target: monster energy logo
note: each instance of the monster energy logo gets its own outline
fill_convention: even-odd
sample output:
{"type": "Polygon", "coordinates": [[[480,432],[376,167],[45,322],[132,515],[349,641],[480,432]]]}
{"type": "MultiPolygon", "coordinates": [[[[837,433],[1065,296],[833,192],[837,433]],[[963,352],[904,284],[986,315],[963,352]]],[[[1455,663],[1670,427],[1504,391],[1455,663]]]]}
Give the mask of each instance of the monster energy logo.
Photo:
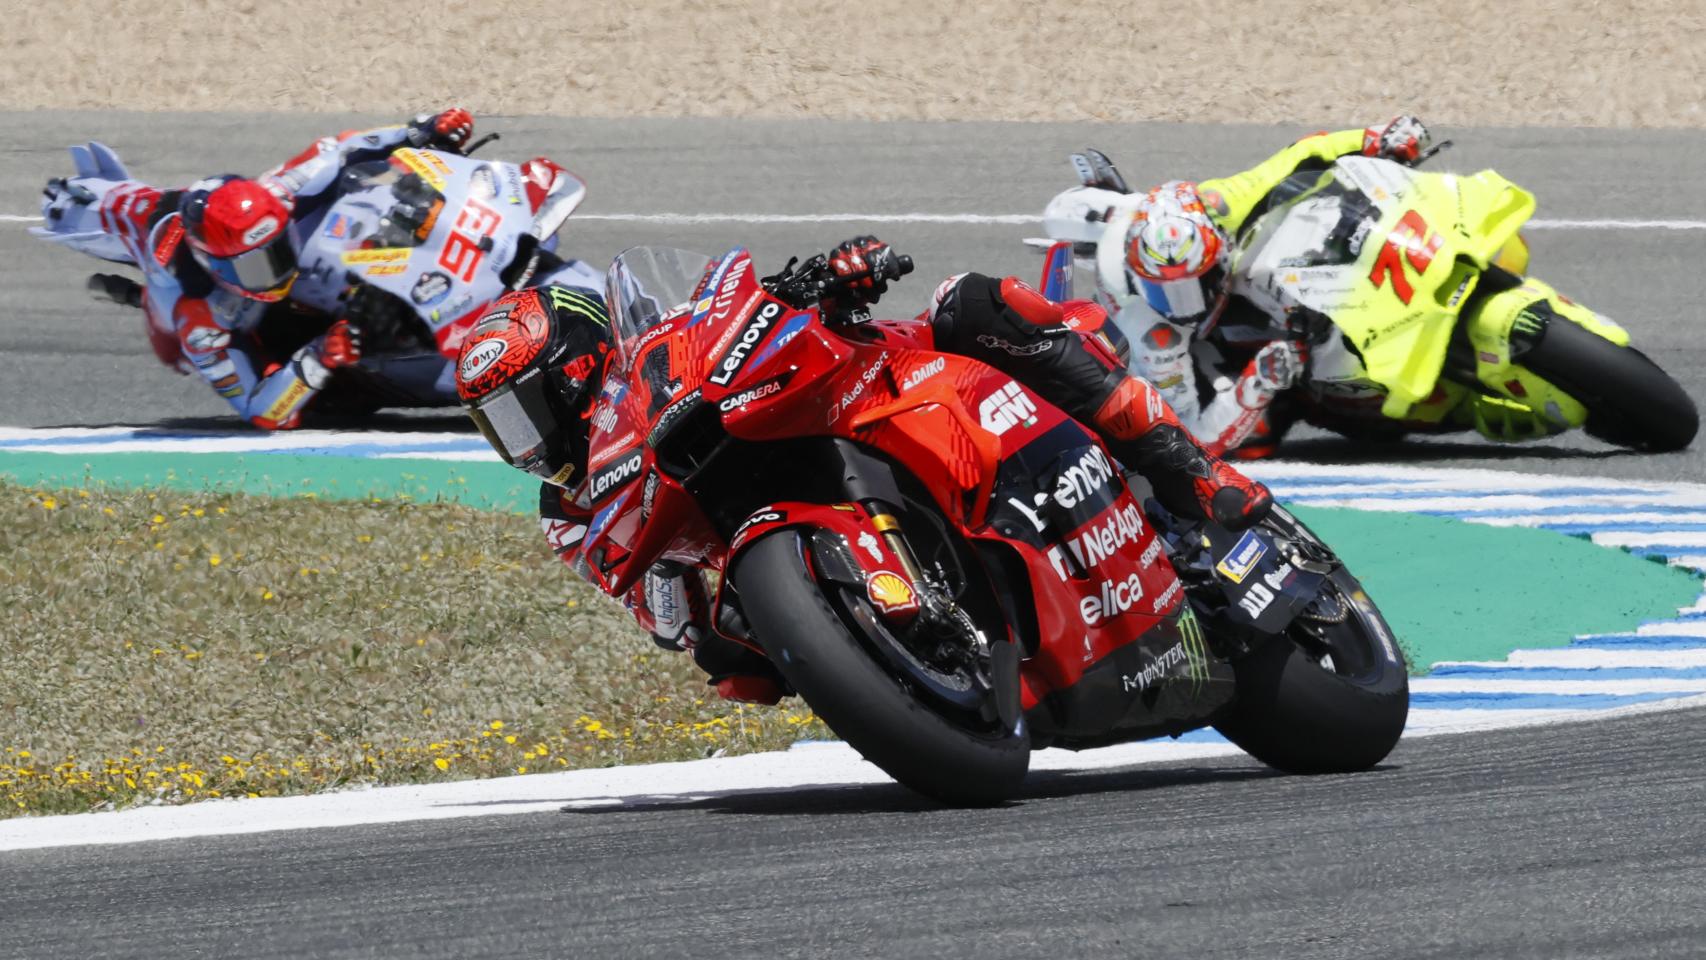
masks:
{"type": "Polygon", "coordinates": [[[1512,324],[1513,332],[1529,337],[1538,337],[1544,330],[1547,323],[1547,318],[1526,307],[1517,315],[1512,324]]]}
{"type": "Polygon", "coordinates": [[[1203,633],[1192,609],[1186,605],[1179,621],[1180,640],[1156,657],[1141,670],[1134,674],[1125,674],[1121,676],[1122,689],[1127,692],[1141,692],[1162,681],[1170,678],[1175,668],[1183,665],[1192,684],[1192,697],[1198,696],[1208,678],[1208,655],[1203,633]]]}
{"type": "Polygon", "coordinates": [[[1199,694],[1208,677],[1209,659],[1204,634],[1192,608],[1187,603],[1182,610],[1179,626],[1187,656],[1193,696],[1199,694]]]}
{"type": "Polygon", "coordinates": [[[547,288],[547,292],[554,308],[559,311],[577,313],[602,326],[608,326],[608,317],[604,308],[595,300],[570,288],[552,285],[547,288]]]}

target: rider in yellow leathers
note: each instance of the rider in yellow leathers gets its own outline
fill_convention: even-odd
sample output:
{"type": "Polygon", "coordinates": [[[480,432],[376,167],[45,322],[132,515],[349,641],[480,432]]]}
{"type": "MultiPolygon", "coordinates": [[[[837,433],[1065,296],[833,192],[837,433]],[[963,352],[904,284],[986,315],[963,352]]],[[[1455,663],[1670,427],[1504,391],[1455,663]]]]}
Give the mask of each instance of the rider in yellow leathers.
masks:
{"type": "MultiPolygon", "coordinates": [[[[1281,188],[1295,173],[1326,169],[1341,157],[1361,155],[1411,164],[1429,153],[1430,131],[1414,116],[1399,116],[1379,126],[1306,136],[1246,172],[1200,182],[1172,181],[1143,193],[1130,193],[1108,211],[1097,249],[1097,296],[1133,341],[1133,370],[1155,384],[1209,451],[1247,457],[1270,454],[1288,423],[1269,414],[1275,398],[1305,378],[1307,347],[1289,340],[1272,340],[1273,299],[1254,295],[1231,269],[1244,228],[1285,197],[1281,188]],[[1192,345],[1218,327],[1218,341],[1237,349],[1241,330],[1251,346],[1266,340],[1233,375],[1215,376],[1206,390],[1198,384],[1203,362],[1192,345]]],[[[1342,388],[1316,405],[1315,416],[1350,434],[1473,428],[1494,439],[1515,440],[1549,435],[1581,424],[1572,416],[1548,417],[1494,397],[1468,396],[1465,389],[1442,380],[1434,395],[1413,406],[1402,421],[1383,419],[1377,389],[1360,396],[1342,388]]],[[[1483,295],[1474,306],[1477,322],[1509,329],[1527,314],[1597,317],[1537,280],[1524,279],[1520,285],[1483,295]]],[[[1518,236],[1499,255],[1497,265],[1520,278],[1527,267],[1527,250],[1518,236]]],[[[1110,165],[1098,172],[1101,186],[1125,186],[1110,165]]]]}

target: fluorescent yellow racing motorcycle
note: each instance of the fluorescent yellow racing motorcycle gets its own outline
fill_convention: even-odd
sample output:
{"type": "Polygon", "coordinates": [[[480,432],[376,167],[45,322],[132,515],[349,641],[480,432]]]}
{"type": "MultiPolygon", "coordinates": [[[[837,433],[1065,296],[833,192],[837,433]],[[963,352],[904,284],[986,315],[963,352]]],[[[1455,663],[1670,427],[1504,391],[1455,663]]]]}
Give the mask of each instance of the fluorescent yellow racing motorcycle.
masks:
{"type": "MultiPolygon", "coordinates": [[[[1695,403],[1671,377],[1631,344],[1628,331],[1528,275],[1528,249],[1519,232],[1536,207],[1534,196],[1491,170],[1466,175],[1426,172],[1383,158],[1349,155],[1293,173],[1278,184],[1234,230],[1233,256],[1226,280],[1234,305],[1204,336],[1223,362],[1240,365],[1259,348],[1279,338],[1295,341],[1308,362],[1300,383],[1269,410],[1274,435],[1299,418],[1353,437],[1375,439],[1408,433],[1474,429],[1497,440],[1529,440],[1580,427],[1601,440],[1640,450],[1671,451],[1689,446],[1699,426],[1695,403]]],[[[1099,152],[1073,157],[1084,185],[1056,196],[1044,217],[1051,238],[1075,240],[1084,253],[1128,196],[1118,174],[1099,152]]]]}

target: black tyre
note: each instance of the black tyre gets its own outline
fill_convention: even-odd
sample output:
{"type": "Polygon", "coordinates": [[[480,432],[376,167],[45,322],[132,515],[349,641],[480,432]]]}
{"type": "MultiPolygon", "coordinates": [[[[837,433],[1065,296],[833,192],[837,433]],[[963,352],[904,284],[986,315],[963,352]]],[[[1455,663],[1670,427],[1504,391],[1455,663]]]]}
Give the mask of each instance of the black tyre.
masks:
{"type": "MultiPolygon", "coordinates": [[[[1352,574],[1341,568],[1334,573],[1323,596],[1281,636],[1273,638],[1247,656],[1233,662],[1237,693],[1227,712],[1214,724],[1226,737],[1258,760],[1283,771],[1305,774],[1352,772],[1369,769],[1383,760],[1398,742],[1408,718],[1408,669],[1391,630],[1352,574]]],[[[1313,537],[1300,523],[1278,507],[1268,522],[1285,535],[1313,537]]]]}
{"type": "Polygon", "coordinates": [[[1550,321],[1539,341],[1522,357],[1521,364],[1581,402],[1590,413],[1585,430],[1598,439],[1639,450],[1665,452],[1688,448],[1698,430],[1699,418],[1695,403],[1675,380],[1636,348],[1617,345],[1580,326],[1560,319],[1550,321]]]}
{"type": "Polygon", "coordinates": [[[806,542],[795,530],[784,530],[760,540],[743,553],[730,575],[755,636],[795,690],[838,736],[900,783],[938,801],[959,805],[988,805],[1014,796],[1027,773],[1031,745],[1025,728],[1005,729],[998,723],[981,725],[969,717],[949,717],[929,706],[897,677],[882,668],[826,597],[812,574],[804,552],[806,542]]]}

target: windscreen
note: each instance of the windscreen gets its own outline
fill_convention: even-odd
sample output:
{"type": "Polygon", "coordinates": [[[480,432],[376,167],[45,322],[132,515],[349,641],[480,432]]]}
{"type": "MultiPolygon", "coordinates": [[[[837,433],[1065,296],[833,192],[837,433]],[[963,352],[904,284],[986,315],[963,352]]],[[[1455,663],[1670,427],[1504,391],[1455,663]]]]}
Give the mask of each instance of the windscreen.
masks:
{"type": "Polygon", "coordinates": [[[626,358],[626,345],[637,341],[666,318],[685,307],[713,259],[700,253],[669,247],[634,247],[623,252],[612,263],[607,273],[606,294],[618,350],[626,358]]]}

